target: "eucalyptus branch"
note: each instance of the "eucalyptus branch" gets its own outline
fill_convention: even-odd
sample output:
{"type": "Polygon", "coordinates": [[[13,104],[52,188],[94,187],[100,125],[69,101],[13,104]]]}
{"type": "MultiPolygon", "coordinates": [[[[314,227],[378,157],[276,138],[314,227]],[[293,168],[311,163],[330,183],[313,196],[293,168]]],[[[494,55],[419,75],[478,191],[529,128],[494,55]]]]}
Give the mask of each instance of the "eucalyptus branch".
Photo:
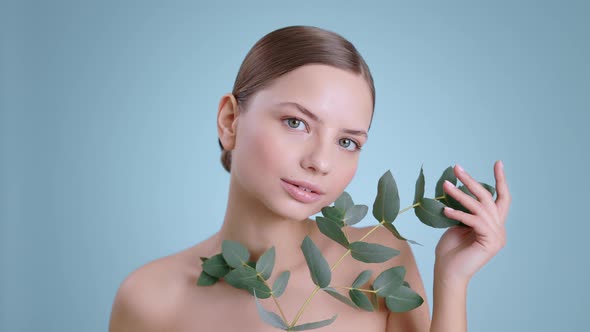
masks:
{"type": "MultiPolygon", "coordinates": [[[[356,260],[367,263],[382,263],[398,255],[400,251],[375,243],[363,241],[379,227],[384,227],[399,239],[414,244],[420,244],[402,236],[393,223],[398,215],[412,209],[419,220],[426,225],[435,228],[446,228],[463,224],[459,221],[447,218],[442,210],[446,206],[469,213],[467,209],[443,191],[443,184],[445,179],[457,186],[457,181],[452,167],[448,167],[436,183],[435,198],[424,198],[425,181],[422,167],[417,178],[413,204],[400,211],[397,186],[389,170],[379,179],[377,196],[373,204],[372,213],[378,223],[357,241],[351,242],[345,226],[351,226],[362,220],[368,212],[367,205],[355,205],[349,194],[345,192],[330,206],[322,208],[322,216],[315,217],[318,228],[325,236],[347,249],[331,267],[318,248],[307,235],[302,243],[301,248],[310,272],[312,280],[316,286],[298,311],[293,321],[289,324],[278,300],[286,288],[290,275],[290,271],[283,271],[271,286],[268,282],[274,265],[275,257],[274,247],[269,248],[256,262],[249,261],[250,255],[246,247],[237,242],[224,240],[222,244],[222,252],[209,258],[201,257],[203,270],[197,282],[198,286],[211,286],[221,279],[234,287],[247,290],[254,296],[260,317],[267,323],[284,331],[316,329],[331,324],[337,316],[317,322],[295,325],[318,291],[322,290],[341,302],[361,310],[372,311],[379,306],[378,297],[383,297],[388,310],[395,312],[405,312],[420,306],[424,301],[420,295],[413,291],[404,279],[406,271],[404,266],[395,266],[380,273],[370,285],[370,289],[361,287],[371,279],[373,270],[363,270],[349,286],[335,286],[339,288],[348,290],[349,297],[342,295],[330,285],[332,273],[349,254],[356,260]],[[272,297],[281,315],[263,309],[257,299],[272,297]]],[[[493,195],[496,189],[484,183],[479,183],[493,195]]],[[[461,185],[458,189],[477,199],[465,186],[461,185]]]]}
{"type": "MultiPolygon", "coordinates": [[[[320,288],[319,286],[316,286],[312,292],[308,297],[303,305],[298,312],[292,323],[290,325],[291,327],[294,326],[312,299],[320,288]]],[[[383,220],[371,229],[363,236],[358,241],[362,241],[366,238],[377,229],[382,226],[386,222],[383,220]]],[[[333,272],[337,266],[341,263],[346,256],[351,253],[351,249],[347,249],[347,250],[337,261],[330,269],[331,272],[333,272]]],[[[416,204],[409,206],[398,213],[400,214],[406,211],[415,206],[420,205],[417,202],[416,204]]]]}

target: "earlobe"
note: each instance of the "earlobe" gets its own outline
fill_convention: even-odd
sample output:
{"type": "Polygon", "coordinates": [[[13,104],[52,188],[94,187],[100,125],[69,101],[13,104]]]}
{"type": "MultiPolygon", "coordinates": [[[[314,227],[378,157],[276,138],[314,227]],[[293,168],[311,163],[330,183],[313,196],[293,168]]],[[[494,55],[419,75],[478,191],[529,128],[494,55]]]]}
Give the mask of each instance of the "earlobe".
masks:
{"type": "Polygon", "coordinates": [[[223,146],[224,150],[233,150],[235,143],[236,132],[238,117],[238,108],[237,101],[232,93],[227,93],[221,97],[218,108],[217,125],[219,138],[223,146]]]}

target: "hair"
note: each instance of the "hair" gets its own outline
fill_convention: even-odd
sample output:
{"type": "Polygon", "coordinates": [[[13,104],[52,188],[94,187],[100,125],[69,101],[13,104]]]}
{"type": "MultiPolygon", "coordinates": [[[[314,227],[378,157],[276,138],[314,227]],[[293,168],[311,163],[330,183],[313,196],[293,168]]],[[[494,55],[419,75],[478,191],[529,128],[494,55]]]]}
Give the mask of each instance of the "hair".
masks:
{"type": "MultiPolygon", "coordinates": [[[[353,44],[337,33],[317,27],[299,25],[280,28],[265,35],[249,50],[239,69],[232,92],[237,101],[239,111],[245,111],[251,96],[260,90],[271,84],[273,80],[299,67],[309,64],[324,64],[348,71],[363,76],[370,88],[374,112],[375,100],[375,91],[373,79],[368,66],[353,44]]],[[[224,168],[230,173],[231,167],[231,150],[225,150],[219,139],[219,147],[222,149],[221,162],[224,168]]]]}

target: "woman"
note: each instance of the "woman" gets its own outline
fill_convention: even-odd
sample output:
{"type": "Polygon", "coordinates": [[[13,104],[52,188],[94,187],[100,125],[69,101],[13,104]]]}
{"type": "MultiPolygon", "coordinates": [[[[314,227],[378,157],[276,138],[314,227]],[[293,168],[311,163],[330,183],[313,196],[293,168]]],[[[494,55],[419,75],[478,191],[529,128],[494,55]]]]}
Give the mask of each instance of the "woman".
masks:
{"type": "MultiPolygon", "coordinates": [[[[252,295],[222,282],[209,287],[195,286],[201,271],[200,257],[210,257],[221,252],[222,240],[238,241],[249,249],[253,261],[268,249],[274,245],[277,257],[274,271],[290,271],[291,275],[287,288],[279,300],[284,316],[291,321],[315,287],[300,248],[303,239],[308,235],[332,265],[343,253],[343,248],[319,232],[315,222],[308,218],[337,199],[349,183],[356,171],[361,147],[367,140],[375,102],[373,81],[368,67],[353,45],[336,33],[309,26],[291,26],[273,31],[257,42],[243,61],[232,92],[222,96],[219,104],[217,124],[223,164],[231,177],[227,207],[222,228],[203,242],[175,254],[155,260],[133,271],[122,283],[116,295],[111,314],[110,331],[276,331],[260,319],[252,295]]],[[[321,331],[466,331],[466,292],[469,279],[505,245],[504,224],[511,200],[501,162],[494,164],[497,195],[496,202],[488,191],[456,165],[455,174],[479,200],[474,199],[447,182],[443,189],[474,213],[444,211],[447,217],[461,221],[471,227],[451,227],[442,237],[437,247],[434,272],[433,317],[431,322],[423,284],[410,247],[381,226],[366,239],[400,250],[401,254],[384,263],[362,263],[347,256],[333,273],[331,285],[349,285],[361,271],[368,269],[378,272],[402,264],[407,270],[405,280],[426,300],[419,308],[403,313],[389,312],[381,300],[378,312],[367,312],[352,308],[322,292],[318,292],[297,322],[299,324],[327,319],[337,313],[339,318],[321,331]]],[[[343,227],[350,240],[357,240],[367,233],[369,228],[343,227]]],[[[272,300],[260,300],[267,309],[276,311],[272,300]]],[[[275,272],[268,281],[272,284],[277,276],[275,272]]]]}

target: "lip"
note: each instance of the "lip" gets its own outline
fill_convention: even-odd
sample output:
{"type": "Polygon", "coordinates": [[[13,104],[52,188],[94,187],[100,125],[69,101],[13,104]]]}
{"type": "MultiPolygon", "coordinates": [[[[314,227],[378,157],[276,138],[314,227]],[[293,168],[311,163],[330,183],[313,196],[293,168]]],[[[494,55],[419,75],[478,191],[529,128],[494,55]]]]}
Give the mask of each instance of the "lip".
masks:
{"type": "Polygon", "coordinates": [[[325,193],[317,186],[311,183],[305,181],[301,181],[291,180],[282,179],[283,181],[296,186],[300,186],[311,190],[317,194],[322,195],[325,193]]]}
{"type": "Polygon", "coordinates": [[[317,187],[304,182],[296,181],[290,181],[282,180],[281,184],[290,196],[296,200],[303,203],[312,203],[317,201],[321,198],[322,192],[316,191],[317,187]],[[312,190],[312,192],[306,191],[299,188],[299,185],[312,190]]]}

